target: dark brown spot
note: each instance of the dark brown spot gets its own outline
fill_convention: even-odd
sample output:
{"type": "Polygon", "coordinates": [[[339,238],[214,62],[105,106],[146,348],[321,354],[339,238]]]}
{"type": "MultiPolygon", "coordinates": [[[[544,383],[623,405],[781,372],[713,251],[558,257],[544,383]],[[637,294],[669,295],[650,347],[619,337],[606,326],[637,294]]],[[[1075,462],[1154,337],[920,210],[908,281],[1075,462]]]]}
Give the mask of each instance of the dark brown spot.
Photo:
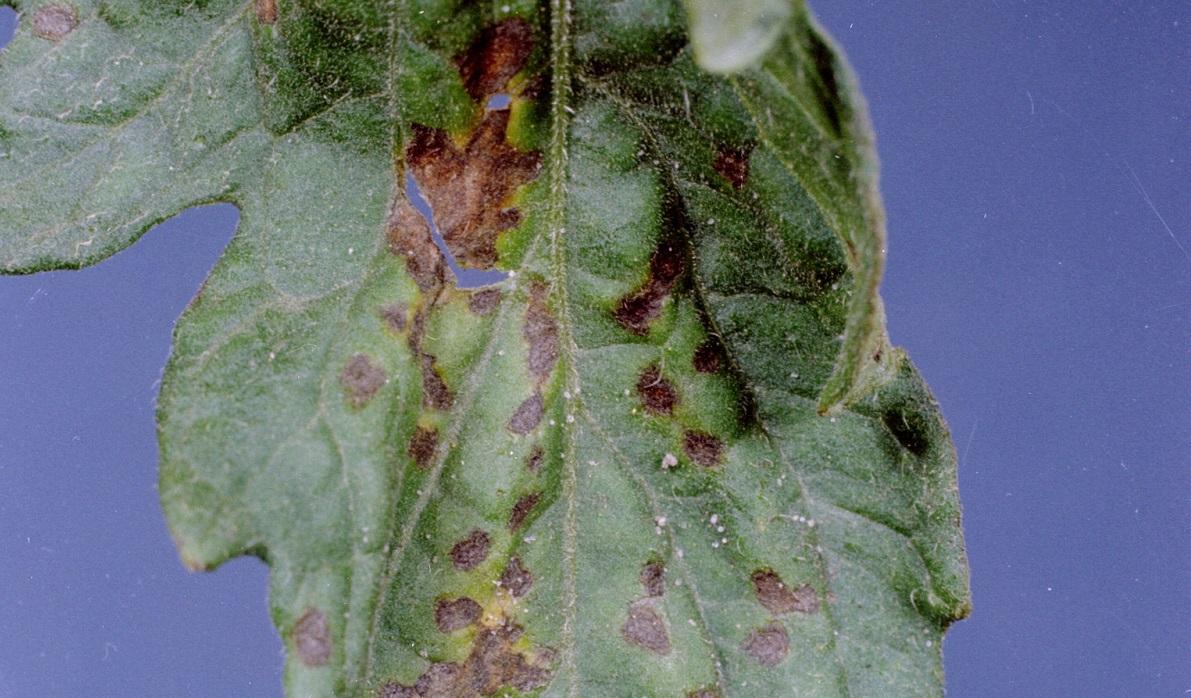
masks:
{"type": "Polygon", "coordinates": [[[719,151],[713,165],[714,169],[722,176],[730,182],[735,189],[741,189],[747,181],[749,172],[749,162],[752,146],[748,145],[742,148],[728,148],[719,151]]]}
{"type": "Polygon", "coordinates": [[[531,286],[529,302],[527,308],[522,333],[529,346],[528,366],[531,374],[541,383],[548,377],[558,358],[558,325],[546,303],[547,287],[538,281],[531,286]]]}
{"type": "Polygon", "coordinates": [[[622,636],[629,642],[656,654],[663,655],[669,654],[671,650],[670,642],[665,624],[661,616],[646,600],[636,602],[629,607],[628,616],[626,621],[622,628],[622,636]]]}
{"type": "Polygon", "coordinates": [[[482,530],[474,529],[464,538],[456,542],[449,553],[455,568],[462,571],[470,571],[479,565],[487,558],[491,543],[489,535],[482,530]]]}
{"type": "Polygon", "coordinates": [[[64,5],[47,5],[38,9],[33,15],[32,22],[34,34],[41,38],[56,42],[70,34],[78,26],[78,18],[74,9],[64,5]]]}
{"type": "Polygon", "coordinates": [[[320,610],[313,608],[308,608],[295,625],[292,632],[294,644],[300,660],[307,666],[320,666],[326,664],[331,654],[332,644],[325,614],[320,610]]]}
{"type": "Polygon", "coordinates": [[[535,474],[540,470],[544,457],[544,451],[540,445],[535,445],[526,459],[526,467],[530,472],[535,474]]]}
{"type": "Polygon", "coordinates": [[[278,13],[277,0],[256,0],[255,7],[256,16],[258,21],[264,24],[274,24],[278,18],[278,13]]]}
{"type": "Polygon", "coordinates": [[[436,601],[434,611],[435,624],[440,632],[449,633],[470,626],[479,619],[482,613],[482,608],[479,603],[468,597],[464,596],[456,599],[440,599],[436,601]]]}
{"type": "MultiPolygon", "coordinates": [[[[413,687],[413,695],[423,698],[471,698],[475,696],[494,696],[499,694],[501,688],[508,686],[524,693],[545,687],[549,683],[552,673],[548,665],[554,660],[553,652],[541,649],[532,660],[514,647],[524,632],[520,626],[506,622],[499,627],[484,627],[477,634],[471,652],[464,663],[435,663],[420,677],[413,687]]],[[[403,697],[411,694],[394,694],[403,697]]]]}
{"type": "Polygon", "coordinates": [[[720,369],[721,363],[721,356],[719,348],[715,342],[709,339],[700,344],[695,350],[692,361],[695,370],[701,373],[715,373],[720,369]]]}
{"type": "Polygon", "coordinates": [[[752,631],[745,639],[741,648],[751,657],[763,666],[772,667],[780,663],[787,655],[789,648],[789,637],[785,628],[777,622],[772,622],[763,627],[752,631]]]}
{"type": "Polygon", "coordinates": [[[510,531],[515,531],[521,527],[540,500],[540,493],[535,492],[522,496],[516,503],[510,513],[508,520],[508,527],[510,531]]]}
{"type": "Polygon", "coordinates": [[[544,413],[544,400],[540,393],[535,392],[532,396],[523,401],[509,420],[507,427],[513,434],[524,435],[535,429],[541,421],[544,413]]]}
{"type": "Polygon", "coordinates": [[[643,286],[620,300],[613,312],[616,321],[633,334],[646,335],[650,325],[660,314],[664,301],[674,286],[683,269],[683,261],[678,247],[668,241],[662,243],[653,254],[650,264],[650,275],[643,286]]]}
{"type": "Polygon", "coordinates": [[[696,431],[686,431],[684,435],[683,444],[684,451],[693,462],[704,467],[713,467],[719,465],[723,449],[723,444],[718,438],[704,432],[696,431]]]}
{"type": "Polygon", "coordinates": [[[671,383],[661,375],[660,368],[655,364],[646,368],[639,376],[636,385],[636,389],[646,410],[651,413],[668,415],[673,413],[674,408],[678,401],[677,391],[671,383]]]}
{"type": "Polygon", "coordinates": [[[387,381],[387,376],[383,368],[373,362],[370,357],[362,353],[357,353],[351,357],[340,373],[339,379],[354,407],[362,407],[374,396],[387,381]]]}
{"type": "Polygon", "coordinates": [[[661,562],[655,561],[651,561],[643,566],[639,574],[639,578],[647,597],[660,597],[664,595],[665,591],[665,569],[661,562]]]}
{"type": "Polygon", "coordinates": [[[390,252],[395,255],[404,258],[407,270],[421,291],[426,292],[441,285],[445,277],[445,266],[442,254],[433,239],[429,225],[426,220],[412,205],[409,201],[403,198],[396,203],[387,223],[387,239],[390,252]]]}
{"type": "Polygon", "coordinates": [[[506,109],[488,111],[466,146],[461,151],[445,131],[414,124],[412,140],[406,151],[407,161],[433,212],[444,241],[461,267],[486,269],[492,267],[496,260],[496,239],[500,233],[516,225],[521,217],[506,207],[516,188],[536,178],[540,167],[540,153],[519,151],[504,140],[510,111],[506,109]]]}
{"type": "Polygon", "coordinates": [[[403,332],[407,324],[407,319],[408,309],[403,303],[393,303],[382,307],[379,312],[380,317],[386,324],[388,328],[397,333],[403,332]]]}
{"type": "Polygon", "coordinates": [[[794,589],[787,586],[778,574],[768,569],[756,570],[750,577],[759,603],[776,616],[792,612],[815,613],[819,608],[818,595],[810,585],[804,584],[794,589]]]}
{"type": "Polygon", "coordinates": [[[451,392],[435,365],[435,357],[429,354],[422,353],[421,362],[423,385],[423,404],[429,408],[445,411],[450,409],[453,403],[453,396],[451,392]]]}
{"type": "Polygon", "coordinates": [[[502,297],[501,290],[494,288],[489,288],[472,293],[469,298],[469,310],[474,314],[483,316],[489,314],[498,307],[502,297]]]}
{"type": "Polygon", "coordinates": [[[434,428],[418,425],[408,443],[407,453],[418,468],[425,470],[430,467],[438,444],[438,431],[434,428]]]}
{"type": "Polygon", "coordinates": [[[458,61],[461,76],[468,92],[474,100],[480,100],[504,90],[509,80],[523,68],[533,48],[534,41],[533,28],[525,19],[514,17],[487,27],[467,53],[460,57],[458,61]]]}
{"type": "Polygon", "coordinates": [[[514,598],[519,598],[525,595],[532,586],[534,579],[532,575],[517,556],[512,556],[505,568],[499,581],[502,587],[507,590],[514,598]]]}

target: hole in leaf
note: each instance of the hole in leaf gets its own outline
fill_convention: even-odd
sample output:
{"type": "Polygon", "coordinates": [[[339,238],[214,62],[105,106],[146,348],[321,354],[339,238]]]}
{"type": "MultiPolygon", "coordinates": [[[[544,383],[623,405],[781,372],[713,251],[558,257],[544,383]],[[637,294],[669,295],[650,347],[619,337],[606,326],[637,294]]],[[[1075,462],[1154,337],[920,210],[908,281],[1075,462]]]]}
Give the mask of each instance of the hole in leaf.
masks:
{"type": "Polygon", "coordinates": [[[12,39],[18,24],[17,15],[15,11],[10,6],[0,6],[0,49],[3,49],[12,39]]]}
{"type": "Polygon", "coordinates": [[[425,218],[431,230],[432,238],[446,260],[449,268],[455,277],[457,286],[461,288],[475,288],[495,284],[507,278],[508,274],[502,271],[465,269],[459,266],[454,256],[446,244],[435,221],[431,207],[424,197],[417,183],[412,174],[406,174],[406,192],[415,209],[425,218]]]}
{"type": "Polygon", "coordinates": [[[509,106],[511,102],[511,97],[505,93],[499,93],[491,96],[487,101],[486,108],[490,110],[496,110],[505,108],[509,106]]]}

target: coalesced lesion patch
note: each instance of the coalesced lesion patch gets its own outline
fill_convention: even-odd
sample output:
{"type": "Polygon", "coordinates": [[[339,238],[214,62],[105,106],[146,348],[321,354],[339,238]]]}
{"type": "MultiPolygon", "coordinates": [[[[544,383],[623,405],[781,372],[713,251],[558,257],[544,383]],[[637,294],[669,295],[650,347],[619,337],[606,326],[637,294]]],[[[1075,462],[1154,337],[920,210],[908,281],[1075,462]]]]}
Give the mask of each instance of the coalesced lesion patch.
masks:
{"type": "Polygon", "coordinates": [[[641,335],[647,334],[650,326],[660,315],[665,301],[674,288],[684,269],[684,262],[681,250],[678,245],[666,239],[658,247],[650,259],[649,276],[644,284],[636,290],[620,299],[613,311],[614,318],[623,327],[634,334],[641,335]]]}
{"type": "Polygon", "coordinates": [[[774,615],[782,615],[794,612],[810,614],[818,611],[820,603],[817,593],[808,583],[792,588],[786,584],[778,574],[770,569],[760,569],[752,573],[751,580],[755,595],[759,603],[774,615]]]}
{"type": "Polygon", "coordinates": [[[545,687],[552,677],[555,653],[548,649],[539,649],[532,652],[520,649],[520,642],[524,634],[524,628],[510,621],[506,620],[496,625],[484,626],[477,632],[469,655],[464,662],[435,662],[411,685],[390,682],[381,688],[380,695],[385,698],[467,698],[498,695],[504,687],[527,692],[545,687]]]}
{"type": "Polygon", "coordinates": [[[458,146],[445,131],[414,124],[410,142],[406,149],[406,160],[415,179],[432,209],[443,240],[459,265],[466,268],[489,269],[497,262],[496,241],[501,233],[516,226],[521,220],[521,212],[510,203],[516,189],[536,178],[540,169],[540,153],[520,151],[505,140],[510,110],[488,110],[464,146],[458,146]]]}

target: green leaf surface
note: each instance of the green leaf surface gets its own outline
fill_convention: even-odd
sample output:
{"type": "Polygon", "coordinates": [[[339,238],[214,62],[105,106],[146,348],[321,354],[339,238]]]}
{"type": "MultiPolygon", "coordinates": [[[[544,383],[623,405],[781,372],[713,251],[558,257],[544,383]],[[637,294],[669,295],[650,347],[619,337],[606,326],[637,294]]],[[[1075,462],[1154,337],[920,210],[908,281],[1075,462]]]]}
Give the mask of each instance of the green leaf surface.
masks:
{"type": "Polygon", "coordinates": [[[269,0],[20,2],[21,27],[0,63],[0,268],[17,273],[92,263],[129,244],[153,224],[197,202],[232,201],[242,210],[239,232],[178,324],[159,402],[162,503],[184,562],[207,570],[236,555],[255,554],[270,563],[270,610],[287,647],[285,679],[290,696],[912,696],[941,694],[941,634],[970,608],[952,446],[934,400],[903,352],[888,346],[878,288],[885,240],[871,136],[852,74],[801,4],[742,3],[726,33],[704,34],[711,3],[649,0],[392,1],[269,0]],[[466,268],[507,270],[503,282],[461,289],[404,186],[408,175],[418,181],[451,256],[466,268]],[[731,44],[746,42],[763,13],[768,45],[745,56],[731,44]]]}

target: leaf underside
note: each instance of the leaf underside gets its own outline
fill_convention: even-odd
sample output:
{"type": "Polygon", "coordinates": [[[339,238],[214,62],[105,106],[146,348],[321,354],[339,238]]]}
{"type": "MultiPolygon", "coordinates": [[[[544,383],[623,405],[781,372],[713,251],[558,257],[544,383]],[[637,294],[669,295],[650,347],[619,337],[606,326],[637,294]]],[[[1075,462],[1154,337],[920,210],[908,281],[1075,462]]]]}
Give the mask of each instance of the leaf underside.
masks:
{"type": "Polygon", "coordinates": [[[239,232],[178,325],[159,403],[162,504],[185,563],[198,570],[250,553],[270,563],[270,610],[287,647],[286,684],[291,696],[880,696],[941,694],[941,636],[969,607],[952,444],[931,395],[904,354],[887,345],[878,291],[884,235],[867,117],[848,68],[799,3],[533,0],[52,1],[19,3],[21,28],[0,59],[0,269],[15,273],[91,264],[128,245],[153,224],[199,202],[233,201],[242,211],[239,232]],[[478,289],[460,289],[404,185],[407,174],[421,186],[445,245],[464,268],[507,270],[504,281],[478,289]]]}

